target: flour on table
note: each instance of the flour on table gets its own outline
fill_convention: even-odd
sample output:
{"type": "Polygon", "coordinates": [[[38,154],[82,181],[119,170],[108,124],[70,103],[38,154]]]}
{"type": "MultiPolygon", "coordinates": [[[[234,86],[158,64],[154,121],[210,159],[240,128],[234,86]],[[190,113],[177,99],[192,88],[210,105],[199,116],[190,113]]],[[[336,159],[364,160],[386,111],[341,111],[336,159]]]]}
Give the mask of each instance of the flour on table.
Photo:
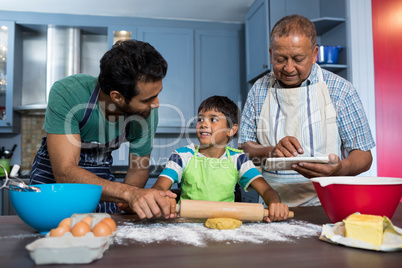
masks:
{"type": "Polygon", "coordinates": [[[305,237],[318,236],[321,231],[321,226],[302,221],[290,220],[290,221],[267,223],[244,223],[240,228],[232,230],[217,230],[204,227],[203,223],[190,223],[186,222],[182,223],[161,221],[157,221],[150,223],[134,223],[130,222],[118,227],[117,233],[115,239],[115,244],[123,244],[134,243],[143,244],[158,243],[166,241],[195,246],[206,246],[210,243],[215,242],[224,242],[228,244],[237,243],[255,243],[262,244],[274,241],[286,241],[291,242],[297,239],[305,237]]]}
{"type": "Polygon", "coordinates": [[[32,237],[36,237],[40,238],[44,236],[45,235],[43,235],[39,233],[34,233],[30,234],[18,234],[14,235],[0,236],[0,240],[5,239],[23,239],[32,237]]]}

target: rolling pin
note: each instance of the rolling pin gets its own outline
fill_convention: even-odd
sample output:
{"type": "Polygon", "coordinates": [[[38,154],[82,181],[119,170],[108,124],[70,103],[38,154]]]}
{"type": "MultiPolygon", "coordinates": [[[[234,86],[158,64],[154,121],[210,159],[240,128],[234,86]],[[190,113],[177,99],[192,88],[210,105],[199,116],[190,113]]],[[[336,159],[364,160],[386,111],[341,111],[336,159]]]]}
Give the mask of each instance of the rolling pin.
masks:
{"type": "MultiPolygon", "coordinates": [[[[254,203],[230,202],[207,201],[193,200],[181,200],[181,203],[176,205],[176,212],[183,218],[231,218],[240,220],[245,221],[262,221],[264,217],[267,217],[269,212],[262,204],[254,203]]],[[[294,214],[291,210],[289,213],[288,218],[293,218],[294,214]]]]}

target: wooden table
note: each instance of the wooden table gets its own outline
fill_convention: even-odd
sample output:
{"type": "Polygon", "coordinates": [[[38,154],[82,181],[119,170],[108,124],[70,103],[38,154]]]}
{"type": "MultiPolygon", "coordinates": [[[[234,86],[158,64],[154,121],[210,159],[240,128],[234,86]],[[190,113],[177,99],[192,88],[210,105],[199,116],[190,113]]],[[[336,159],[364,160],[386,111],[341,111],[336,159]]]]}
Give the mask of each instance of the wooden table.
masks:
{"type": "MultiPolygon", "coordinates": [[[[249,268],[254,267],[359,267],[402,267],[402,252],[377,252],[335,245],[322,241],[317,236],[307,238],[301,238],[291,242],[274,242],[266,244],[258,244],[248,243],[232,244],[218,243],[203,247],[188,246],[171,243],[158,243],[147,245],[130,244],[126,245],[113,244],[105,253],[102,259],[86,265],[74,265],[76,267],[156,267],[160,268],[173,267],[222,267],[226,268],[235,267],[249,268]]],[[[38,233],[20,220],[18,216],[0,216],[0,267],[31,267],[35,264],[30,258],[29,253],[24,247],[29,243],[41,237],[38,233]]],[[[295,220],[301,220],[320,225],[330,223],[322,207],[292,208],[295,213],[295,220]]],[[[393,224],[402,228],[402,202],[392,219],[393,224]]],[[[118,225],[126,221],[133,221],[134,215],[112,215],[118,225]]],[[[46,267],[72,267],[73,265],[48,265],[46,267]]]]}

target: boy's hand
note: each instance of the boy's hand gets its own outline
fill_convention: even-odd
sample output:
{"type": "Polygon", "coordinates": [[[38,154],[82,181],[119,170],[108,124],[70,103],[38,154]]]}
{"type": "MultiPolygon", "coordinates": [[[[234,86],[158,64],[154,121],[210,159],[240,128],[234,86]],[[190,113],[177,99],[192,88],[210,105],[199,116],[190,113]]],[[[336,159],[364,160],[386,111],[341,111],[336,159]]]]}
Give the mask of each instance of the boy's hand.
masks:
{"type": "Polygon", "coordinates": [[[288,206],[286,204],[280,203],[271,203],[268,208],[269,212],[269,215],[263,219],[264,221],[269,223],[269,222],[286,220],[288,218],[289,210],[288,206]]]}
{"type": "Polygon", "coordinates": [[[116,203],[119,212],[124,211],[126,213],[134,213],[129,206],[128,203],[124,203],[120,202],[118,203],[116,203]]]}
{"type": "Polygon", "coordinates": [[[170,213],[169,218],[175,218],[177,217],[176,206],[176,200],[177,199],[173,198],[166,196],[166,200],[170,207],[170,213]]]}

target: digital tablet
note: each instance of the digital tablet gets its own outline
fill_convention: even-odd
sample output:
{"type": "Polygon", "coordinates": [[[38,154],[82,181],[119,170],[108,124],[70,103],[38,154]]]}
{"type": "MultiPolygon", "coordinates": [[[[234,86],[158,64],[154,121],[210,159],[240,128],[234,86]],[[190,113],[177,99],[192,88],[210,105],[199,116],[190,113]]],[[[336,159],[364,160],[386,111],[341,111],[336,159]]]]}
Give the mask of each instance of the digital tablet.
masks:
{"type": "Polygon", "coordinates": [[[291,166],[292,164],[296,164],[300,162],[319,163],[326,163],[330,162],[328,157],[278,157],[276,158],[267,158],[265,166],[265,170],[268,171],[287,170],[291,170],[291,166]]]}

